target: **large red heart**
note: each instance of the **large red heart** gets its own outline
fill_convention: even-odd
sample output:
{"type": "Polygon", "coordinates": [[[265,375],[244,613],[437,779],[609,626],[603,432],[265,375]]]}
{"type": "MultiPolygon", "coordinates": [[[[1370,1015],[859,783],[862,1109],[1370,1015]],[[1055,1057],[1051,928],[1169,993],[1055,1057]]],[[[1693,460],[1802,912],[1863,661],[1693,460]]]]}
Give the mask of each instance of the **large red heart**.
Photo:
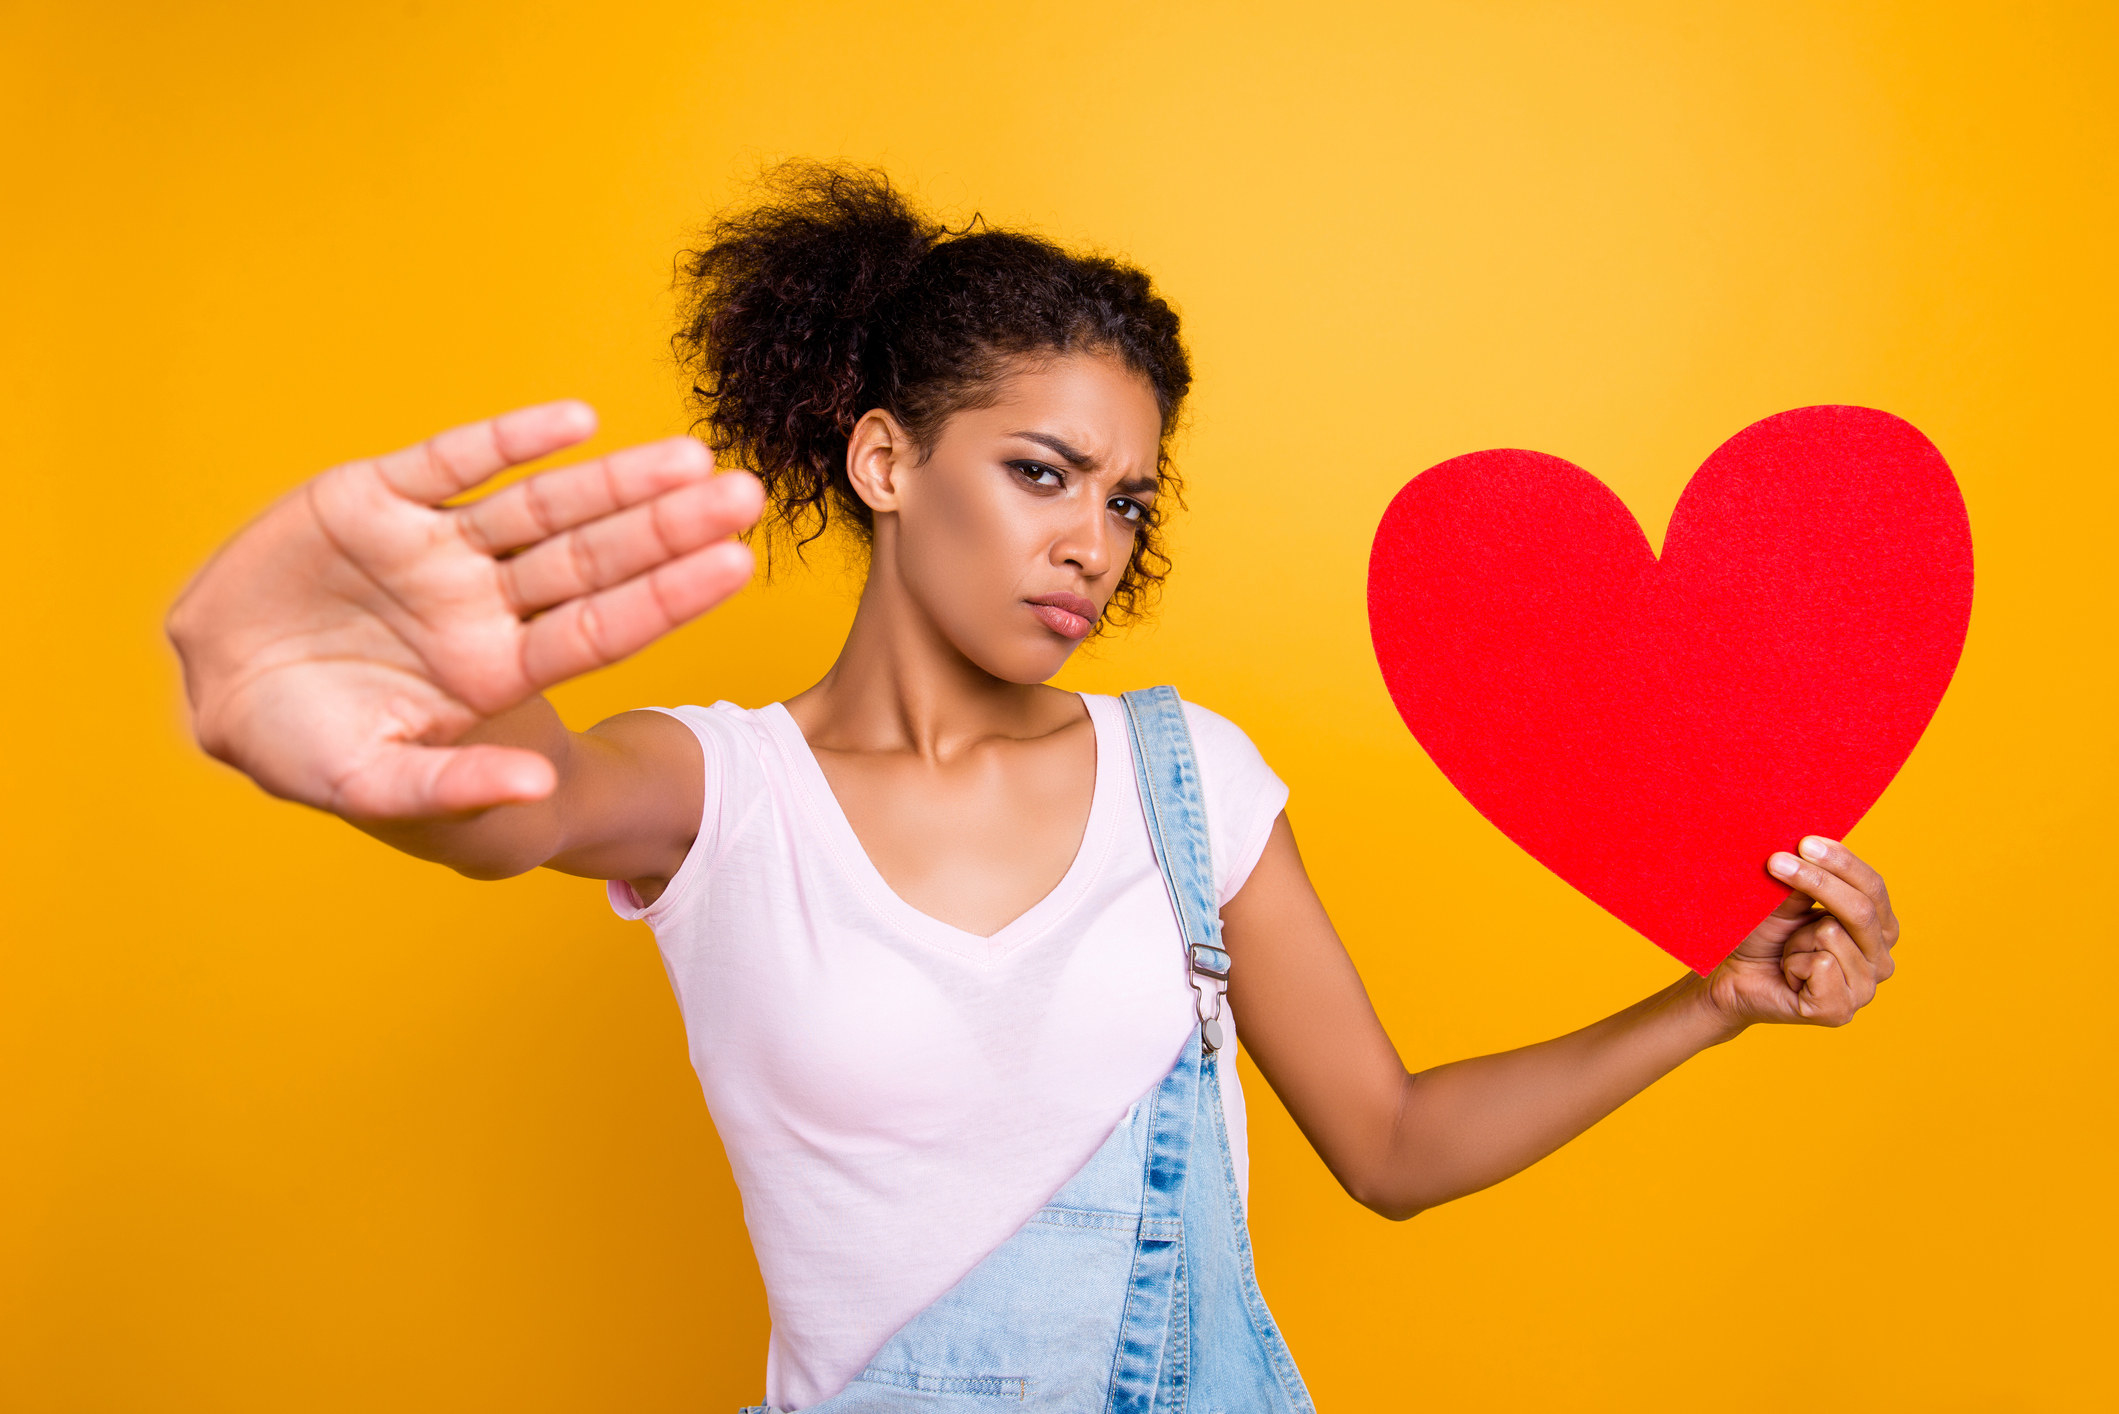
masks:
{"type": "Polygon", "coordinates": [[[1392,501],[1373,540],[1368,595],[1373,643],[1393,700],[1414,735],[1465,798],[1515,842],[1590,898],[1700,973],[1710,972],[1789,891],[1764,871],[1766,857],[1810,834],[1841,838],[1880,796],[1928,724],[1959,659],[1972,601],[1972,550],[1965,506],[1943,457],[1911,424],[1871,408],[1820,405],[1771,416],[1732,437],[1695,473],[1673,515],[1660,562],[1625,504],[1585,470],[1543,453],[1497,449],[1454,458],[1417,475],[1392,501]]]}

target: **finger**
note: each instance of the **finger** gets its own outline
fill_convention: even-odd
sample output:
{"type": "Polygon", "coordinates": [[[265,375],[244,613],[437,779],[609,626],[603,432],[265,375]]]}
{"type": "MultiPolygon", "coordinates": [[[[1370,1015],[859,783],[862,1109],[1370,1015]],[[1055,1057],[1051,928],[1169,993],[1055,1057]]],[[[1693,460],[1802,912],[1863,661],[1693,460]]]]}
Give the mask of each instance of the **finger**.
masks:
{"type": "Polygon", "coordinates": [[[521,409],[436,434],[420,444],[357,465],[371,471],[396,494],[427,505],[437,505],[453,495],[477,485],[503,469],[530,461],[588,438],[597,426],[594,411],[578,400],[565,400],[521,409]]]}
{"type": "Polygon", "coordinates": [[[335,786],[328,808],[353,820],[430,819],[504,804],[546,798],[557,785],[556,771],[548,758],[534,751],[482,743],[461,747],[431,747],[389,744],[335,786]]]}
{"type": "Polygon", "coordinates": [[[747,583],[755,562],[747,545],[726,539],[700,548],[608,589],[569,601],[527,623],[522,651],[524,674],[540,689],[623,658],[658,637],[712,607],[747,583]]]}
{"type": "Polygon", "coordinates": [[[704,477],[712,471],[712,456],[694,437],[676,437],[632,447],[578,465],[537,474],[455,510],[459,527],[469,543],[494,556],[539,542],[559,532],[650,499],[678,485],[704,477]]]}
{"type": "Polygon", "coordinates": [[[573,529],[498,563],[502,590],[518,614],[527,614],[616,585],[754,524],[762,507],[763,491],[754,477],[740,471],[679,487],[649,501],[573,529]]]}
{"type": "Polygon", "coordinates": [[[1828,870],[1869,896],[1876,903],[1884,921],[1881,931],[1887,935],[1887,945],[1896,941],[1896,921],[1884,879],[1877,871],[1840,842],[1813,835],[1800,840],[1798,853],[1804,858],[1828,870]]]}
{"type": "Polygon", "coordinates": [[[1813,929],[1814,938],[1822,952],[1833,960],[1845,982],[1851,1006],[1843,1020],[1872,1000],[1876,991],[1877,979],[1872,963],[1836,919],[1826,918],[1820,920],[1813,929]]]}
{"type": "Polygon", "coordinates": [[[1784,852],[1775,852],[1766,863],[1774,877],[1817,902],[1844,924],[1864,953],[1874,958],[1889,951],[1881,930],[1884,914],[1875,899],[1824,867],[1784,852]]]}
{"type": "Polygon", "coordinates": [[[1781,964],[1784,980],[1790,988],[1800,993],[1821,962],[1830,957],[1822,949],[1810,948],[1802,950],[1792,949],[1784,954],[1781,964]]]}
{"type": "Polygon", "coordinates": [[[1792,955],[1784,963],[1784,972],[1791,984],[1799,987],[1795,1008],[1800,1017],[1820,1024],[1839,1026],[1851,1018],[1855,1010],[1852,989],[1843,967],[1831,951],[1821,948],[1792,955]]]}

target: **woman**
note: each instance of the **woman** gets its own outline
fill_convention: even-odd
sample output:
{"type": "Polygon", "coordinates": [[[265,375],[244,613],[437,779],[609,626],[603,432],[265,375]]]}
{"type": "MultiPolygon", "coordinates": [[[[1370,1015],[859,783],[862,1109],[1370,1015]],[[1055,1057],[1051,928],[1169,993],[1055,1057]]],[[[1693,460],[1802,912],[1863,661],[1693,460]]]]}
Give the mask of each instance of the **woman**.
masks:
{"type": "Polygon", "coordinates": [[[546,867],[605,881],[618,912],[651,922],[686,1020],[694,1060],[741,1189],[774,1320],[765,1391],[771,1408],[853,1411],[1004,1396],[1054,1410],[1310,1408],[1253,1278],[1242,1217],[1245,1156],[1233,1032],[1351,1196],[1396,1220],[1494,1183],[1552,1151],[1683,1060],[1760,1022],[1845,1023],[1890,973],[1897,925],[1878,874],[1835,842],[1812,837],[1762,863],[1795,891],[1708,979],[1690,975],[1607,1020],[1541,1045],[1408,1074],[1305,874],[1277,780],[1236,725],[1161,690],[1114,700],[1045,686],[1081,640],[1139,612],[1165,566],[1157,534],[1177,491],[1165,449],[1191,379],[1175,316],[1138,271],[1014,233],[934,226],[872,173],[808,166],[783,173],[780,199],[729,219],[683,265],[691,302],[682,335],[712,446],[756,472],[720,471],[694,438],[655,442],[450,505],[494,473],[583,440],[593,418],[575,402],[525,409],[309,480],[221,549],[170,613],[202,746],[275,793],[328,810],[398,848],[484,880],[546,867]],[[769,509],[777,525],[812,536],[841,525],[867,543],[868,571],[848,641],[824,679],[780,704],[636,710],[572,733],[538,692],[631,652],[731,595],[753,569],[741,535],[769,509]]]}

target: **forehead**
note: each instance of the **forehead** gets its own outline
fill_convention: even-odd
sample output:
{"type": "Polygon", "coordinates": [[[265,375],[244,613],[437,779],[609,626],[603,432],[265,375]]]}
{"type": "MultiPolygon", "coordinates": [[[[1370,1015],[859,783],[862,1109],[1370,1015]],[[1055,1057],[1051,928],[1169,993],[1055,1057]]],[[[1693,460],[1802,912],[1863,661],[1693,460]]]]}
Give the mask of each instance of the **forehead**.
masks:
{"type": "Polygon", "coordinates": [[[951,420],[951,429],[982,436],[1001,436],[1028,429],[1054,436],[1119,471],[1155,467],[1161,442],[1161,411],[1148,378],[1113,356],[1077,353],[1020,365],[1003,377],[983,406],[964,410],[951,420]]]}

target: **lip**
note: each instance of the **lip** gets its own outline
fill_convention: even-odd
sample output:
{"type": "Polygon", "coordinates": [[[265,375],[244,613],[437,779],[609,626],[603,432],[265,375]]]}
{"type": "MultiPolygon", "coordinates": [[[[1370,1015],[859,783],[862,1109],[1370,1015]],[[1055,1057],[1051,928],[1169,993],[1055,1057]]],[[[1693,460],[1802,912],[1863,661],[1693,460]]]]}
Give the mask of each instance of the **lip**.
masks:
{"type": "Polygon", "coordinates": [[[1078,640],[1086,637],[1094,627],[1098,614],[1095,604],[1081,596],[1062,591],[1026,600],[1041,621],[1049,628],[1067,638],[1078,640]]]}

